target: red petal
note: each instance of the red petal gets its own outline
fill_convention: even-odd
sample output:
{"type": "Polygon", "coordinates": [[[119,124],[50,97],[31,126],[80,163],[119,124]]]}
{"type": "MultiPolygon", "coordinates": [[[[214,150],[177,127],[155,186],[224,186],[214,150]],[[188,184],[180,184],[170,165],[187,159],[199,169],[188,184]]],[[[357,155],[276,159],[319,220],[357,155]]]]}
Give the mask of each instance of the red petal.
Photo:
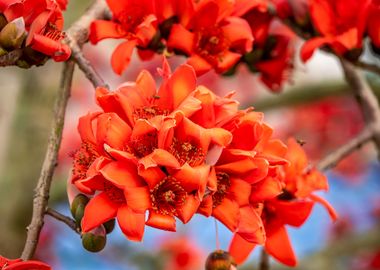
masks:
{"type": "Polygon", "coordinates": [[[193,216],[196,212],[200,204],[200,201],[198,197],[197,196],[189,195],[188,195],[184,204],[177,212],[178,213],[178,217],[184,224],[188,223],[193,216]]]}
{"type": "Polygon", "coordinates": [[[137,213],[130,209],[127,205],[122,205],[119,209],[117,213],[117,217],[118,223],[121,229],[124,234],[129,240],[136,241],[141,241],[143,237],[145,224],[145,213],[137,213]]]}
{"type": "Polygon", "coordinates": [[[123,71],[127,68],[131,60],[131,56],[134,48],[135,48],[137,44],[137,40],[129,40],[131,41],[126,41],[118,45],[116,49],[114,51],[112,55],[111,62],[112,67],[115,73],[121,75],[123,71]]]}
{"type": "Polygon", "coordinates": [[[99,112],[95,112],[97,113],[88,113],[88,114],[84,116],[79,118],[78,127],[78,131],[83,142],[89,142],[95,145],[96,145],[96,141],[93,130],[92,125],[92,121],[100,114],[102,114],[99,112]]]}
{"type": "Polygon", "coordinates": [[[249,242],[237,234],[234,234],[234,235],[229,247],[229,252],[234,258],[236,263],[238,264],[242,264],[248,257],[255,247],[257,245],[249,242]]]}
{"type": "Polygon", "coordinates": [[[36,261],[21,261],[10,265],[6,265],[4,269],[7,270],[51,270],[52,268],[48,265],[44,263],[36,261]]]}
{"type": "Polygon", "coordinates": [[[213,210],[213,214],[212,214],[215,218],[221,222],[229,229],[233,232],[237,229],[238,222],[239,218],[239,207],[237,203],[227,198],[225,198],[220,205],[219,205],[213,210]]]}
{"type": "Polygon", "coordinates": [[[111,162],[102,168],[100,171],[104,177],[115,185],[120,188],[142,186],[144,181],[140,178],[137,173],[137,166],[131,162],[113,161],[115,162],[111,162]]]}
{"type": "Polygon", "coordinates": [[[155,149],[152,153],[144,157],[139,160],[139,164],[143,165],[145,170],[153,167],[162,166],[173,168],[179,168],[180,166],[179,162],[177,160],[172,154],[165,150],[161,149],[155,149]]]}
{"type": "Polygon", "coordinates": [[[297,263],[297,261],[292,247],[286,230],[283,225],[276,230],[267,235],[267,239],[265,247],[268,253],[282,263],[286,265],[294,267],[297,263]]]}
{"type": "Polygon", "coordinates": [[[128,124],[125,123],[117,114],[113,113],[105,113],[98,116],[97,127],[97,144],[102,147],[105,143],[113,148],[121,150],[125,148],[126,143],[129,139],[131,134],[131,129],[128,124]]]}
{"type": "Polygon", "coordinates": [[[305,62],[309,60],[313,54],[316,49],[330,42],[331,41],[327,38],[321,37],[317,37],[308,40],[304,43],[301,49],[301,51],[300,53],[302,61],[305,62]]]}
{"type": "Polygon", "coordinates": [[[65,61],[69,58],[71,54],[71,50],[70,49],[67,45],[55,40],[51,39],[48,37],[39,34],[33,33],[35,34],[31,34],[32,38],[30,41],[31,48],[48,56],[52,57],[54,61],[59,62],[65,61]]]}
{"type": "Polygon", "coordinates": [[[283,191],[283,186],[281,182],[278,179],[270,177],[268,177],[252,186],[252,189],[250,199],[251,202],[260,202],[265,200],[269,200],[274,198],[281,194],[283,191]]]}
{"type": "Polygon", "coordinates": [[[331,35],[335,35],[337,30],[336,19],[337,13],[336,15],[333,9],[332,2],[329,0],[311,0],[309,4],[311,19],[312,17],[313,24],[317,29],[319,33],[324,36],[331,35]]]}
{"type": "Polygon", "coordinates": [[[128,207],[129,207],[136,212],[144,213],[147,209],[151,207],[151,201],[150,192],[147,186],[143,186],[145,187],[134,187],[126,188],[125,187],[124,192],[128,207]]]}
{"type": "Polygon", "coordinates": [[[276,216],[281,219],[283,223],[298,227],[302,226],[309,216],[311,212],[315,202],[305,201],[284,201],[276,200],[271,203],[276,209],[276,216]]]}
{"type": "Polygon", "coordinates": [[[230,177],[230,181],[231,185],[229,191],[229,192],[233,197],[235,201],[240,205],[238,206],[248,205],[249,203],[249,197],[251,193],[251,186],[248,182],[235,178],[230,177]]]}
{"type": "Polygon", "coordinates": [[[253,243],[260,244],[264,244],[266,238],[265,233],[264,226],[260,217],[256,211],[254,210],[252,206],[247,206],[240,208],[240,215],[238,228],[237,233],[246,240],[253,243]]]}
{"type": "Polygon", "coordinates": [[[146,223],[146,225],[159,229],[165,230],[168,231],[176,231],[176,222],[174,217],[172,216],[159,214],[153,211],[150,211],[149,213],[149,217],[146,223]]]}
{"type": "Polygon", "coordinates": [[[179,66],[175,71],[168,79],[160,88],[158,94],[160,98],[157,103],[164,108],[168,108],[170,110],[176,109],[189,95],[193,91],[195,90],[196,84],[196,76],[193,68],[188,65],[184,64],[179,66]]]}
{"type": "Polygon", "coordinates": [[[85,208],[84,214],[81,225],[83,232],[87,232],[91,230],[116,216],[118,208],[120,207],[120,204],[115,203],[109,199],[106,193],[103,192],[91,199],[85,208]]]}
{"type": "Polygon", "coordinates": [[[188,30],[180,24],[174,24],[171,29],[171,30],[167,45],[169,49],[174,49],[179,50],[184,53],[188,55],[191,55],[193,50],[194,43],[194,39],[195,37],[193,33],[188,30]]]}
{"type": "Polygon", "coordinates": [[[240,59],[242,54],[229,51],[226,51],[225,53],[218,58],[218,62],[217,67],[215,67],[216,72],[219,73],[223,73],[227,71],[233,67],[240,59]]]}
{"type": "Polygon", "coordinates": [[[251,29],[249,25],[246,20],[238,17],[229,17],[223,21],[228,22],[222,28],[225,36],[231,43],[230,48],[234,48],[239,52],[244,53],[248,52],[252,50],[253,42],[253,38],[251,29]]]}
{"type": "Polygon", "coordinates": [[[329,214],[332,220],[335,221],[338,219],[338,215],[334,208],[333,208],[329,202],[328,202],[323,198],[319,196],[312,194],[311,194],[309,198],[316,202],[320,203],[321,204],[325,207],[329,214]]]}
{"type": "Polygon", "coordinates": [[[189,57],[186,63],[194,68],[195,72],[197,76],[200,76],[211,70],[213,68],[212,65],[203,58],[200,56],[196,54],[194,54],[190,57],[189,57]]]}
{"type": "Polygon", "coordinates": [[[100,20],[96,20],[91,24],[90,29],[89,39],[93,45],[104,39],[109,38],[122,38],[126,36],[126,32],[122,29],[121,25],[115,22],[109,21],[100,20]]]}
{"type": "Polygon", "coordinates": [[[156,96],[156,84],[154,79],[151,74],[146,70],[144,70],[140,72],[136,80],[136,84],[138,87],[139,91],[143,97],[147,100],[151,99],[155,94],[156,96]]]}

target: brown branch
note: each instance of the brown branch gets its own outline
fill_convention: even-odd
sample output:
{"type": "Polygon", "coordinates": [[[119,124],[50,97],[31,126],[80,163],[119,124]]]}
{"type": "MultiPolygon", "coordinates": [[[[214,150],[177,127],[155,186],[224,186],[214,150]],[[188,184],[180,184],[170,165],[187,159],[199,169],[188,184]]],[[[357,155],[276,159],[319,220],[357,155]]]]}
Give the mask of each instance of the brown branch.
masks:
{"type": "Polygon", "coordinates": [[[342,160],[353,152],[358,149],[367,142],[371,140],[373,135],[372,131],[369,129],[365,129],[350,141],[339,148],[335,150],[320,161],[317,166],[318,170],[324,171],[330,169],[334,167],[342,160]]]}
{"type": "Polygon", "coordinates": [[[75,221],[71,218],[62,214],[55,210],[51,208],[47,208],[45,212],[45,214],[50,216],[57,220],[62,222],[64,223],[73,230],[77,233],[80,234],[81,230],[80,229],[77,225],[75,221]]]}
{"type": "Polygon", "coordinates": [[[361,61],[355,61],[357,62],[352,62],[355,66],[359,67],[367,71],[374,73],[378,75],[380,75],[380,66],[379,66],[375,64],[365,62],[361,61]]]}
{"type": "Polygon", "coordinates": [[[34,254],[38,241],[40,233],[44,223],[43,220],[46,208],[47,208],[51,183],[55,167],[56,167],[58,152],[61,141],[66,108],[70,93],[71,86],[75,63],[70,60],[64,64],[61,82],[59,90],[57,94],[54,117],[49,139],[48,145],[40,176],[35,190],[35,194],[33,202],[33,213],[31,222],[27,229],[27,237],[21,257],[24,260],[29,260],[34,254]]]}
{"type": "Polygon", "coordinates": [[[362,111],[367,128],[371,131],[373,135],[373,139],[377,147],[379,156],[380,156],[380,106],[378,101],[372,90],[363,75],[357,70],[353,64],[343,59],[340,59],[341,63],[344,73],[345,77],[353,92],[362,111]]]}
{"type": "Polygon", "coordinates": [[[259,270],[269,270],[270,268],[269,260],[269,256],[267,252],[266,252],[264,248],[261,251],[259,266],[259,270]]]}
{"type": "Polygon", "coordinates": [[[106,4],[104,0],[96,0],[92,6],[67,30],[67,35],[64,41],[70,46],[72,53],[72,58],[77,62],[78,66],[84,73],[86,77],[90,80],[94,87],[103,86],[107,86],[103,80],[96,71],[90,63],[83,55],[81,48],[86,41],[87,43],[88,37],[90,24],[95,20],[100,19],[104,19],[109,17],[109,11],[106,4]]]}

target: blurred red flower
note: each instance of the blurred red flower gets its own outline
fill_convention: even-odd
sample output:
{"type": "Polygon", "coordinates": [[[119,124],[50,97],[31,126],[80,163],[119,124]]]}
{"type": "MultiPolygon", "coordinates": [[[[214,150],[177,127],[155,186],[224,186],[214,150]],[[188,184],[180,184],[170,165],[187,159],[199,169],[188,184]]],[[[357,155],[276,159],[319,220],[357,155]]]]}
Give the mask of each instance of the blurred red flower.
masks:
{"type": "Polygon", "coordinates": [[[20,259],[11,260],[4,257],[0,256],[0,266],[2,270],[51,270],[50,266],[44,263],[37,261],[30,260],[28,261],[24,261],[20,259]]]}

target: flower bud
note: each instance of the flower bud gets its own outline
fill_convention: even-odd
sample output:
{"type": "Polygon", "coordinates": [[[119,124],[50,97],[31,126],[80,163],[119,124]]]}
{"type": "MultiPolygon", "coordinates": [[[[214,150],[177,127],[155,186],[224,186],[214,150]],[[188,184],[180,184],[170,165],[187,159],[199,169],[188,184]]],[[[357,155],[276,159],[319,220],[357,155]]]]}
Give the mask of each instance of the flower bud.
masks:
{"type": "Polygon", "coordinates": [[[0,56],[2,56],[8,53],[8,52],[1,47],[0,48],[0,56]]]}
{"type": "Polygon", "coordinates": [[[71,211],[72,215],[76,221],[79,226],[80,224],[84,214],[84,211],[85,207],[89,201],[89,198],[83,194],[78,194],[74,199],[71,205],[71,211]]]}
{"type": "Polygon", "coordinates": [[[209,255],[206,261],[205,270],[236,270],[236,264],[234,259],[228,252],[221,250],[216,250],[209,255]]]}
{"type": "Polygon", "coordinates": [[[0,14],[0,30],[4,28],[7,24],[8,23],[7,20],[3,14],[0,14]]]}
{"type": "Polygon", "coordinates": [[[26,36],[25,23],[23,18],[21,17],[20,17],[10,22],[6,25],[4,27],[1,31],[0,34],[0,43],[1,47],[2,47],[9,50],[20,48],[26,36]]]}
{"type": "Polygon", "coordinates": [[[94,229],[89,232],[82,234],[82,244],[84,248],[88,251],[93,252],[97,252],[102,251],[106,244],[106,231],[103,225],[94,229]]]}
{"type": "Polygon", "coordinates": [[[115,225],[115,219],[112,219],[108,221],[103,224],[104,227],[107,234],[111,233],[114,229],[115,225]]]}

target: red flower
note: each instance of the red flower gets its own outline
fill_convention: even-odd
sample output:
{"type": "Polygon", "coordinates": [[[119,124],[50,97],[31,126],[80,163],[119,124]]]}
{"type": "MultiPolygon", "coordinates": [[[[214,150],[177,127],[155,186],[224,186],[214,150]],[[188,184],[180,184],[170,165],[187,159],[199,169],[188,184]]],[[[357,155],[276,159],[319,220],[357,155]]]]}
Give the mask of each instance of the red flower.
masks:
{"type": "MultiPolygon", "coordinates": [[[[265,248],[267,252],[282,263],[291,266],[296,266],[296,258],[286,230],[285,225],[290,225],[296,227],[301,227],[310,214],[315,201],[325,206],[332,219],[336,221],[337,215],[328,202],[311,193],[316,190],[328,190],[326,177],[314,169],[309,172],[306,155],[294,139],[290,139],[288,143],[288,152],[286,158],[291,162],[283,167],[279,167],[269,175],[270,180],[274,183],[272,178],[276,178],[283,183],[283,192],[275,198],[264,198],[264,204],[260,193],[256,191],[250,198],[250,203],[258,207],[262,207],[262,212],[261,217],[263,221],[267,239],[265,243],[265,248]]],[[[235,234],[230,246],[230,251],[238,263],[243,263],[257,244],[247,242],[240,234],[235,234]]],[[[276,187],[273,191],[279,191],[276,187]]]]}
{"type": "Polygon", "coordinates": [[[51,270],[50,266],[44,263],[37,261],[30,260],[28,261],[23,261],[20,259],[11,260],[4,257],[0,256],[0,266],[2,270],[51,270]]]}
{"type": "Polygon", "coordinates": [[[371,0],[355,1],[357,0],[310,0],[310,15],[314,26],[320,35],[320,37],[316,37],[306,41],[301,50],[301,57],[303,61],[307,61],[312,55],[315,49],[327,44],[337,55],[342,55],[354,49],[362,49],[362,40],[366,25],[367,17],[371,0]]]}
{"type": "Polygon", "coordinates": [[[137,0],[129,1],[107,0],[107,3],[110,8],[113,15],[112,21],[98,20],[92,23],[89,37],[90,41],[94,44],[106,38],[112,38],[125,39],[127,40],[118,45],[112,55],[111,62],[112,68],[117,74],[121,74],[126,69],[129,64],[133,50],[136,46],[146,49],[157,31],[157,19],[155,15],[155,8],[154,1],[150,0],[137,0]]]}
{"type": "Polygon", "coordinates": [[[375,47],[380,48],[380,30],[379,32],[380,26],[380,1],[378,0],[372,0],[368,17],[367,28],[368,35],[370,36],[371,40],[375,47]]]}
{"type": "Polygon", "coordinates": [[[70,56],[71,52],[69,47],[61,42],[65,36],[63,32],[63,15],[60,7],[54,0],[28,0],[24,1],[18,0],[20,1],[7,1],[1,3],[0,7],[3,6],[3,12],[8,22],[21,17],[25,23],[25,27],[28,33],[25,46],[30,47],[34,50],[53,58],[56,61],[66,61],[70,56]]]}
{"type": "Polygon", "coordinates": [[[191,22],[187,25],[177,24],[173,24],[168,41],[168,48],[174,50],[178,50],[189,56],[187,63],[194,67],[197,75],[202,75],[213,68],[219,73],[225,72],[238,62],[242,54],[251,50],[253,39],[248,25],[246,21],[238,17],[230,16],[232,9],[229,5],[223,6],[222,2],[210,1],[202,1],[195,9],[191,22]]]}

